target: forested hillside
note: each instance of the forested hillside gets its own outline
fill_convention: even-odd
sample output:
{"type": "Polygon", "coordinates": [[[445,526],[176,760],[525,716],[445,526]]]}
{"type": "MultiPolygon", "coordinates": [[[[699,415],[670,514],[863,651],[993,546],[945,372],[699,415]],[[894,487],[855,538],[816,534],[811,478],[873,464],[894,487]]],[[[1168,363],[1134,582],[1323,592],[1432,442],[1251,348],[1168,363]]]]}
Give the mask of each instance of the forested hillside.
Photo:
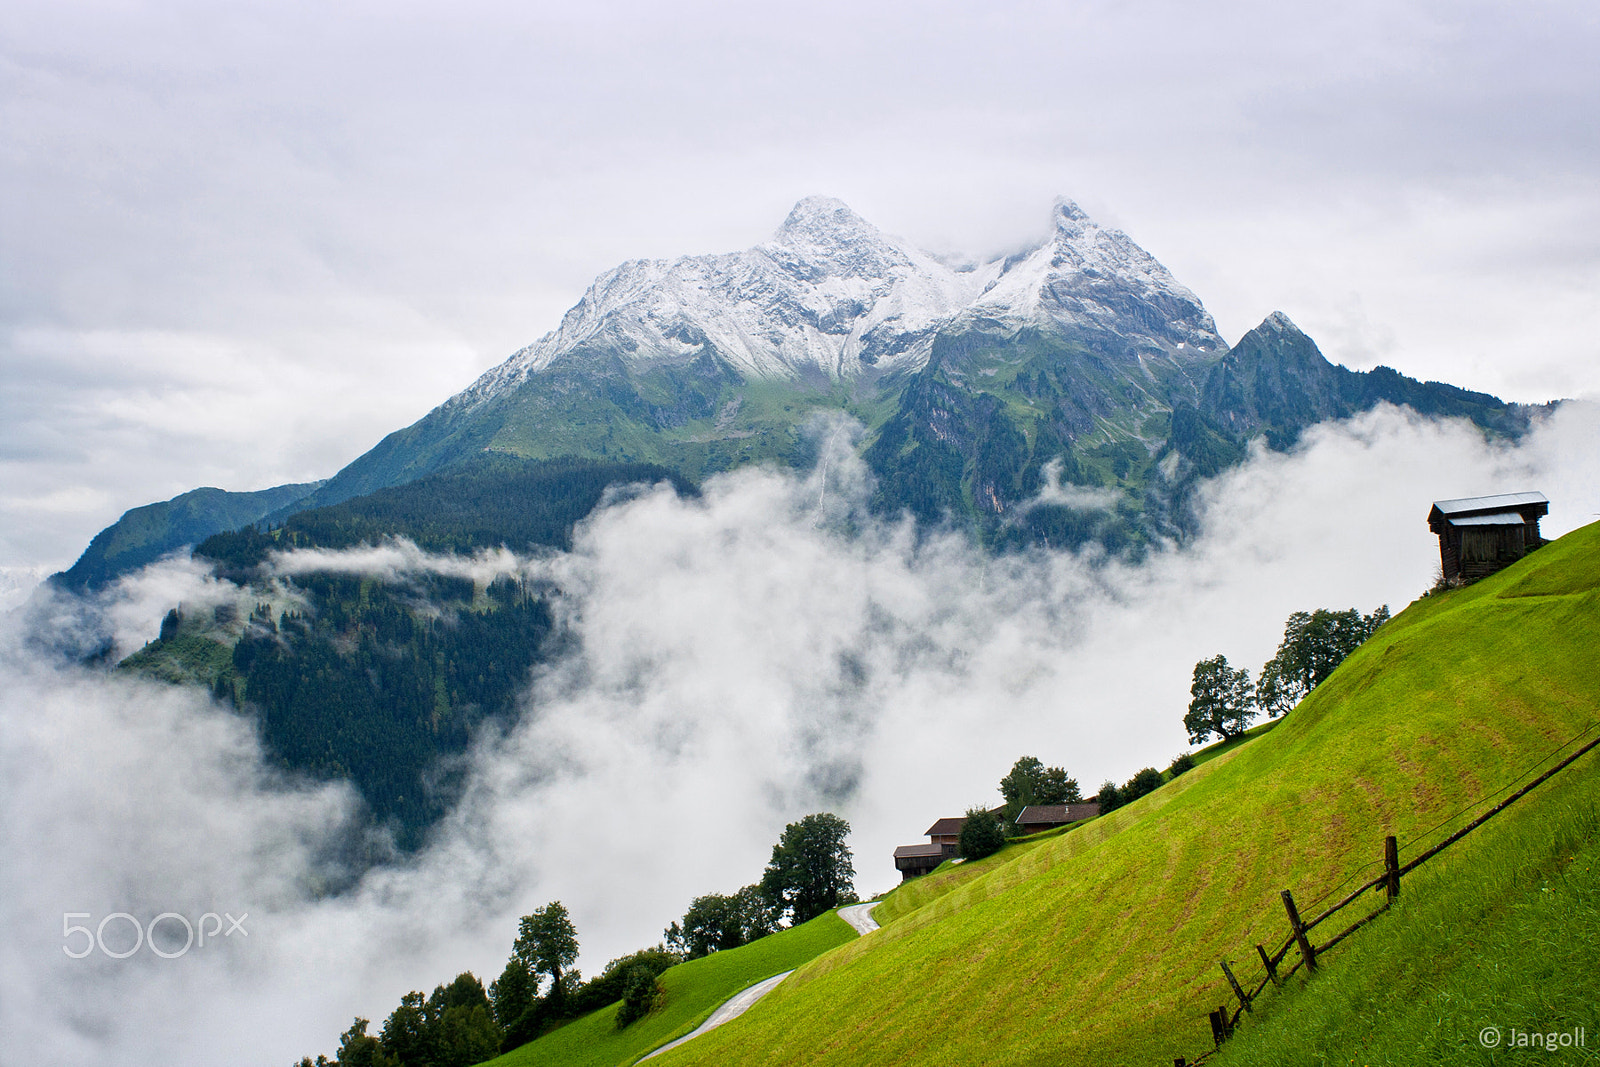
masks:
{"type": "Polygon", "coordinates": [[[431,551],[464,553],[502,545],[519,550],[569,546],[573,528],[612,486],[668,480],[687,494],[695,487],[660,467],[575,461],[531,462],[489,456],[470,466],[291,518],[284,526],[265,531],[250,527],[209,538],[195,553],[240,587],[239,603],[192,615],[175,605],[157,641],[125,660],[122,666],[179,682],[203,685],[257,719],[262,741],[282,767],[322,778],[347,778],[358,788],[376,821],[394,828],[402,848],[419,844],[426,829],[454,801],[458,787],[449,758],[464,751],[476,726],[485,720],[512,721],[530,669],[544,658],[551,632],[548,591],[506,578],[484,585],[437,574],[414,574],[394,583],[356,574],[317,572],[284,575],[272,573],[269,554],[299,548],[340,549],[402,536],[431,551]]]}

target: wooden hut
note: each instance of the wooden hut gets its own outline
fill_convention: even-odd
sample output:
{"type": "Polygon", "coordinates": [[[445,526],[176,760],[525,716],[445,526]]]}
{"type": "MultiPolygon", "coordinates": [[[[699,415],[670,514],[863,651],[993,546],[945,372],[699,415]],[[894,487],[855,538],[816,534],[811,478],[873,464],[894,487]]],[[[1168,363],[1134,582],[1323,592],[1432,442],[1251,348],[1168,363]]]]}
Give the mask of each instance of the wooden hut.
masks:
{"type": "Polygon", "coordinates": [[[896,847],[894,854],[895,867],[901,872],[903,880],[927,873],[935,868],[943,861],[957,855],[960,832],[966,821],[965,817],[946,817],[938,820],[925,832],[929,839],[929,844],[907,845],[896,847]]]}
{"type": "Polygon", "coordinates": [[[1485,577],[1520,559],[1529,551],[1544,543],[1539,532],[1539,519],[1548,513],[1548,499],[1538,491],[1435,501],[1428,516],[1429,527],[1439,538],[1442,572],[1446,582],[1452,584],[1485,577]]]}
{"type": "Polygon", "coordinates": [[[899,845],[894,852],[895,867],[901,872],[903,881],[928,873],[938,867],[947,857],[946,851],[940,844],[899,845]]]}
{"type": "Polygon", "coordinates": [[[959,841],[959,836],[966,821],[965,817],[946,817],[938,820],[924,832],[931,842],[947,849],[949,855],[954,855],[959,841]]]}

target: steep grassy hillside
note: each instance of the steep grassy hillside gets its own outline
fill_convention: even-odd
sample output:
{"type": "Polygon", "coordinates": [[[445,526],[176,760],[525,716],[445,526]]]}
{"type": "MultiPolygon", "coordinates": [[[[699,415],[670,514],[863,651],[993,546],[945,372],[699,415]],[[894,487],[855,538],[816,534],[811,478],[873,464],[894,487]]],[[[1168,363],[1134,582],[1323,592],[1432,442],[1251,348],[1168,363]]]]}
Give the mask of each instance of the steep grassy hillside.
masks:
{"type": "MultiPolygon", "coordinates": [[[[1204,1012],[1228,999],[1216,961],[1232,958],[1252,977],[1251,946],[1284,936],[1279,890],[1291,887],[1307,911],[1380,855],[1384,834],[1398,834],[1404,861],[1461,824],[1436,825],[1590,724],[1600,703],[1600,675],[1591,666],[1600,626],[1600,529],[1599,524],[1570,535],[1493,579],[1416,603],[1385,627],[1275,730],[1218,757],[1124,809],[1001,861],[895,919],[879,934],[844,946],[805,967],[737,1022],[661,1057],[663,1067],[693,1063],[1156,1064],[1199,1053],[1211,1044],[1204,1012]]],[[[1529,833],[1576,805],[1570,836],[1578,837],[1600,791],[1591,756],[1558,785],[1488,824],[1467,848],[1421,870],[1408,886],[1406,904],[1420,909],[1432,885],[1479,877],[1472,856],[1529,833]]],[[[1565,862],[1594,848],[1573,840],[1565,862]]],[[[1556,984],[1587,981],[1563,971],[1556,984]]]]}
{"type": "Polygon", "coordinates": [[[857,936],[854,930],[832,911],[805,924],[766,937],[740,948],[723,951],[670,968],[661,977],[663,1000],[651,1014],[622,1030],[615,1028],[617,1004],[604,1008],[490,1062],[493,1067],[620,1067],[699,1026],[719,1005],[748,986],[796,967],[857,936]]]}

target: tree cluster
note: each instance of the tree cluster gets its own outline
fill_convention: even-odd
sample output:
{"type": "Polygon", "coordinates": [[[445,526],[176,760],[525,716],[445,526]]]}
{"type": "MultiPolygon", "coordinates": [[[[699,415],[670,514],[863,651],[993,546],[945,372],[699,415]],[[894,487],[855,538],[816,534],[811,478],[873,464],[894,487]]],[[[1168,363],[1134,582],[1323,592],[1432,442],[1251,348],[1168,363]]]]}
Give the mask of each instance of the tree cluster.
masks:
{"type": "Polygon", "coordinates": [[[1103,782],[1094,800],[1099,804],[1101,814],[1105,814],[1142,797],[1158,788],[1180,771],[1165,773],[1154,768],[1147,767],[1138,771],[1119,788],[1115,782],[1108,780],[1103,782]]]}
{"type": "Polygon", "coordinates": [[[1018,759],[1006,776],[1001,779],[999,789],[1005,801],[1004,815],[1008,824],[1013,822],[1024,807],[1032,805],[1054,805],[1082,802],[1078,783],[1061,767],[1046,767],[1034,756],[1025,756],[1018,759]]]}
{"type": "Polygon", "coordinates": [[[1293,613],[1286,622],[1284,636],[1274,657],[1264,664],[1254,684],[1247,669],[1232,668],[1222,654],[1196,664],[1192,674],[1191,701],[1183,722],[1192,742],[1199,744],[1215,735],[1227,739],[1243,734],[1259,709],[1274,717],[1285,713],[1332,674],[1339,664],[1391,617],[1387,605],[1365,616],[1354,608],[1343,611],[1321,610],[1293,613]]]}
{"type": "Polygon", "coordinates": [[[498,1055],[503,1035],[481,981],[467,971],[445,986],[439,986],[426,998],[419,992],[407,993],[376,1035],[368,1032],[370,1021],[359,1017],[342,1036],[335,1060],[323,1056],[302,1058],[298,1067],[441,1067],[469,1067],[498,1055]]]}
{"type": "Polygon", "coordinates": [[[999,850],[1004,844],[1008,836],[1008,828],[1012,825],[1000,812],[979,806],[967,809],[958,839],[957,854],[968,861],[981,859],[999,850]]]}
{"type": "Polygon", "coordinates": [[[736,948],[776,931],[781,920],[776,903],[766,894],[759,883],[747,886],[732,895],[710,894],[695,898],[680,922],[673,922],[664,933],[666,945],[691,960],[722,950],[736,948]]]}
{"type": "Polygon", "coordinates": [[[1030,755],[1018,758],[1008,773],[1000,780],[999,789],[1004,801],[1002,808],[992,810],[980,805],[969,808],[965,815],[957,846],[957,855],[970,860],[980,859],[997,851],[1009,836],[1017,832],[1015,820],[1024,808],[1033,805],[1057,805],[1083,802],[1078,782],[1059,766],[1047,767],[1036,757],[1030,755]]]}
{"type": "Polygon", "coordinates": [[[785,827],[760,881],[730,895],[710,894],[696,898],[680,922],[673,922],[664,933],[665,943],[689,960],[739,946],[778,930],[786,916],[796,926],[837,907],[854,901],[852,852],[844,842],[850,828],[846,821],[830,813],[815,813],[785,827]]]}
{"type": "Polygon", "coordinates": [[[425,998],[418,992],[407,993],[377,1033],[369,1033],[370,1020],[358,1017],[342,1036],[335,1059],[305,1057],[297,1067],[469,1067],[526,1043],[563,1022],[618,1002],[617,1026],[624,1027],[651,1011],[660,995],[658,976],[682,958],[660,947],[641,950],[609,962],[600,976],[585,983],[571,967],[578,957],[578,936],[565,907],[557,900],[521,918],[509,960],[500,977],[485,990],[480,980],[466,972],[425,998]]]}

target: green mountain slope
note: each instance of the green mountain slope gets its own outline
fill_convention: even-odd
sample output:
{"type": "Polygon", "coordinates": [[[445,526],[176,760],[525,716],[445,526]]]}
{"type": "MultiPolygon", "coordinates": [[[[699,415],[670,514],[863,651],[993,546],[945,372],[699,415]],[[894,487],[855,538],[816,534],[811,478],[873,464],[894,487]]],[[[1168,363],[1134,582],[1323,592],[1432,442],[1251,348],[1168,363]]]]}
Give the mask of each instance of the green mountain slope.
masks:
{"type": "Polygon", "coordinates": [[[804,924],[775,933],[739,948],[723,951],[671,967],[660,978],[663,993],[660,1003],[648,1016],[619,1031],[615,1025],[617,1005],[608,1006],[490,1062],[495,1067],[615,1067],[632,1062],[638,1057],[697,1028],[721,1004],[748,986],[796,967],[837,946],[856,939],[856,932],[833,911],[824,914],[804,924]]]}
{"type": "Polygon", "coordinates": [[[280,486],[255,492],[229,492],[214,488],[199,488],[168,500],[128,510],[117,522],[98,533],[72,567],[51,579],[62,588],[75,589],[94,588],[154,561],[170,551],[199,543],[211,535],[260,521],[269,514],[295,506],[323,484],[318,482],[280,486]]]}
{"type": "Polygon", "coordinates": [[[433,552],[467,552],[504,545],[520,552],[539,547],[569,547],[572,530],[614,486],[667,481],[686,494],[696,488],[664,467],[569,460],[530,462],[490,455],[441,473],[329,507],[300,512],[267,534],[251,527],[206,538],[195,554],[240,586],[236,600],[213,611],[184,613],[175,628],[125,660],[122,667],[175,682],[199,684],[255,717],[269,754],[287,769],[324,778],[347,778],[358,788],[376,822],[391,825],[402,848],[413,848],[458,795],[460,767],[440,758],[465,752],[475,728],[485,720],[513,721],[531,668],[543,659],[552,622],[544,591],[504,579],[484,586],[465,579],[422,574],[387,582],[355,575],[317,572],[274,580],[262,566],[271,551],[298,548],[340,549],[402,536],[433,552]]]}
{"type": "MultiPolygon", "coordinates": [[[[1211,1044],[1205,1011],[1228,1000],[1217,960],[1235,959],[1247,973],[1254,943],[1281,941],[1286,929],[1278,893],[1287,886],[1308,910],[1378,856],[1385,833],[1399,835],[1404,861],[1460,823],[1426,833],[1465,804],[1495,789],[1592,722],[1600,702],[1600,677],[1590,667],[1600,630],[1600,524],[1572,533],[1490,580],[1415,603],[1370,640],[1276,729],[1199,767],[1132,805],[972,875],[866,938],[808,964],[737,1022],[662,1057],[662,1064],[839,1063],[1152,1064],[1198,1054],[1211,1044]]],[[[1600,793],[1592,758],[1417,873],[1402,905],[1425,908],[1430,880],[1467,883],[1481,876],[1474,859],[1574,808],[1591,819],[1600,793]]],[[[1590,978],[1567,971],[1554,981],[1583,989],[1590,978]]],[[[1378,938],[1390,915],[1362,936],[1378,938]]]]}

